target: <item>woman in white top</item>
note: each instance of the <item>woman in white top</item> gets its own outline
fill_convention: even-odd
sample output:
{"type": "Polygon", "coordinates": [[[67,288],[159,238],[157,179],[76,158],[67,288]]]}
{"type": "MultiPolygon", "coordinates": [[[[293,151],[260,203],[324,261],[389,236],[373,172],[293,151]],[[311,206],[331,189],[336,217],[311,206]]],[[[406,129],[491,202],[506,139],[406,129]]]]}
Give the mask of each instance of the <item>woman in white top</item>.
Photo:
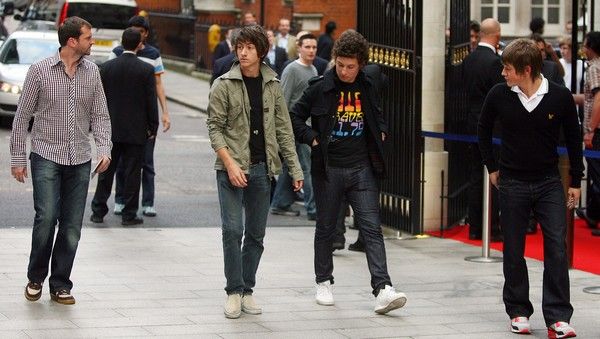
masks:
{"type": "MultiPolygon", "coordinates": [[[[570,36],[566,36],[559,39],[559,47],[561,52],[562,58],[559,58],[565,72],[564,78],[565,84],[567,88],[571,89],[572,57],[572,40],[570,36]]],[[[577,62],[577,80],[576,85],[577,90],[576,93],[581,93],[582,78],[583,72],[583,61],[578,59],[577,62]]]]}

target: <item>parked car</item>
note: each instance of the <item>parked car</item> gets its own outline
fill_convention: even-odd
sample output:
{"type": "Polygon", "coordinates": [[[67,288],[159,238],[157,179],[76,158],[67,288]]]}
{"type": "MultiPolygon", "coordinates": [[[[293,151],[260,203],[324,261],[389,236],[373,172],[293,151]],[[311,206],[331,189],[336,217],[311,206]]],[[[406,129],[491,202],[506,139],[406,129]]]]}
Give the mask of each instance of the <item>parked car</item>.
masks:
{"type": "Polygon", "coordinates": [[[41,32],[31,31],[17,31],[12,33],[0,48],[0,117],[13,117],[17,109],[17,104],[21,94],[22,88],[27,72],[32,64],[47,57],[51,56],[58,52],[59,43],[56,31],[45,31],[41,32]]]}
{"type": "Polygon", "coordinates": [[[94,27],[92,32],[95,43],[92,47],[91,52],[90,59],[99,64],[106,61],[113,48],[119,45],[122,33],[127,26],[128,20],[133,16],[138,14],[138,8],[135,0],[34,0],[27,9],[23,16],[16,17],[25,22],[30,20],[52,22],[58,27],[67,17],[74,16],[80,17],[88,21],[94,27]]]}

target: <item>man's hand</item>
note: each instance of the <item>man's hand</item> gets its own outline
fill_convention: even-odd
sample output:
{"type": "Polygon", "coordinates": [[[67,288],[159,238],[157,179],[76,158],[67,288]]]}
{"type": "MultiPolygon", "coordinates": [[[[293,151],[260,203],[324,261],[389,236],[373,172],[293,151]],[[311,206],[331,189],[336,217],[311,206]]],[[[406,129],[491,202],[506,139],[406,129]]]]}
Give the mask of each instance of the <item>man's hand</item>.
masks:
{"type": "Polygon", "coordinates": [[[381,131],[382,141],[385,141],[386,137],[386,135],[383,131],[382,133],[381,131]]]}
{"type": "Polygon", "coordinates": [[[313,139],[311,146],[314,147],[316,147],[319,143],[316,137],[315,139],[313,139]]]}
{"type": "Polygon", "coordinates": [[[297,192],[303,187],[303,180],[298,180],[293,183],[293,185],[294,191],[297,192]]]}
{"type": "Polygon", "coordinates": [[[245,188],[247,185],[247,180],[246,175],[240,167],[234,162],[233,162],[228,165],[226,165],[226,167],[230,183],[234,186],[240,188],[245,188]]]}
{"type": "Polygon", "coordinates": [[[107,170],[110,164],[111,160],[111,159],[106,156],[102,156],[104,157],[99,157],[98,160],[99,165],[97,166],[96,173],[101,173],[107,170]]]}
{"type": "Polygon", "coordinates": [[[581,193],[580,188],[575,188],[569,187],[567,194],[568,195],[567,202],[567,207],[568,209],[572,209],[576,207],[579,200],[580,196],[581,193]]]}
{"type": "Polygon", "coordinates": [[[27,178],[27,167],[11,167],[11,173],[14,178],[19,182],[24,183],[24,178],[27,178]]]}
{"type": "Polygon", "coordinates": [[[497,188],[498,188],[499,171],[496,171],[491,173],[490,172],[489,176],[491,184],[497,188]]]}
{"type": "Polygon", "coordinates": [[[583,140],[586,148],[587,148],[591,149],[593,145],[592,144],[594,133],[595,132],[588,132],[584,134],[583,140]]]}
{"type": "Polygon", "coordinates": [[[170,116],[168,112],[164,111],[166,112],[163,112],[161,117],[163,128],[163,132],[167,132],[170,128],[171,124],[170,120],[170,116]]]}

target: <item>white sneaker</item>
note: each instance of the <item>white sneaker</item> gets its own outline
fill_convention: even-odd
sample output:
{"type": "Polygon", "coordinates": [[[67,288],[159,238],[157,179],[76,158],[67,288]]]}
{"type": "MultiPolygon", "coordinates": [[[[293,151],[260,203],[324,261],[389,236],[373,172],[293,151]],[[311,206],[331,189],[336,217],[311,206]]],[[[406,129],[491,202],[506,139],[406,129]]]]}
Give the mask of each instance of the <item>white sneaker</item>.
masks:
{"type": "Polygon", "coordinates": [[[144,207],[143,208],[143,215],[146,216],[151,217],[155,217],[157,214],[156,209],[152,206],[146,206],[144,207]]]}
{"type": "Polygon", "coordinates": [[[520,316],[522,317],[516,317],[511,319],[511,332],[521,334],[531,334],[531,328],[528,317],[524,317],[520,316]]]}
{"type": "Polygon", "coordinates": [[[576,337],[576,333],[574,329],[570,325],[568,322],[558,321],[550,326],[548,329],[548,339],[554,339],[569,338],[576,337]]]}
{"type": "Polygon", "coordinates": [[[262,309],[257,305],[253,297],[253,295],[249,294],[247,294],[242,297],[241,306],[241,308],[243,312],[248,314],[257,315],[262,313],[262,309]]]}
{"type": "Polygon", "coordinates": [[[235,293],[227,296],[227,300],[224,309],[224,313],[226,318],[235,319],[240,317],[241,313],[242,302],[241,300],[242,298],[240,294],[235,293]]]}
{"type": "Polygon", "coordinates": [[[380,290],[376,298],[376,303],[374,311],[379,314],[385,314],[393,310],[400,308],[404,306],[407,300],[405,293],[398,292],[391,286],[385,284],[385,288],[380,290]]]}
{"type": "Polygon", "coordinates": [[[114,214],[117,215],[121,215],[122,213],[123,207],[124,209],[124,204],[115,203],[114,210],[114,214]]]}
{"type": "Polygon", "coordinates": [[[332,293],[332,287],[330,281],[323,281],[325,282],[318,283],[316,286],[316,300],[317,304],[326,306],[330,306],[334,305],[334,301],[332,293]]]}

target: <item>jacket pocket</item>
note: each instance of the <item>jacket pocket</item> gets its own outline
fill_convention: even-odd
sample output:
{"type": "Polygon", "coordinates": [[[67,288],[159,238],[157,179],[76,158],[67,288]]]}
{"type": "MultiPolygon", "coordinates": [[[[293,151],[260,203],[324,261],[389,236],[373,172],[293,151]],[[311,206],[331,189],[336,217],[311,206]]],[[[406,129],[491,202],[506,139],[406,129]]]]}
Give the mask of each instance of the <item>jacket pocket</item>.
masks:
{"type": "Polygon", "coordinates": [[[227,124],[228,128],[234,128],[236,124],[236,121],[241,118],[241,114],[243,110],[242,106],[234,106],[229,109],[227,119],[227,124]]]}

